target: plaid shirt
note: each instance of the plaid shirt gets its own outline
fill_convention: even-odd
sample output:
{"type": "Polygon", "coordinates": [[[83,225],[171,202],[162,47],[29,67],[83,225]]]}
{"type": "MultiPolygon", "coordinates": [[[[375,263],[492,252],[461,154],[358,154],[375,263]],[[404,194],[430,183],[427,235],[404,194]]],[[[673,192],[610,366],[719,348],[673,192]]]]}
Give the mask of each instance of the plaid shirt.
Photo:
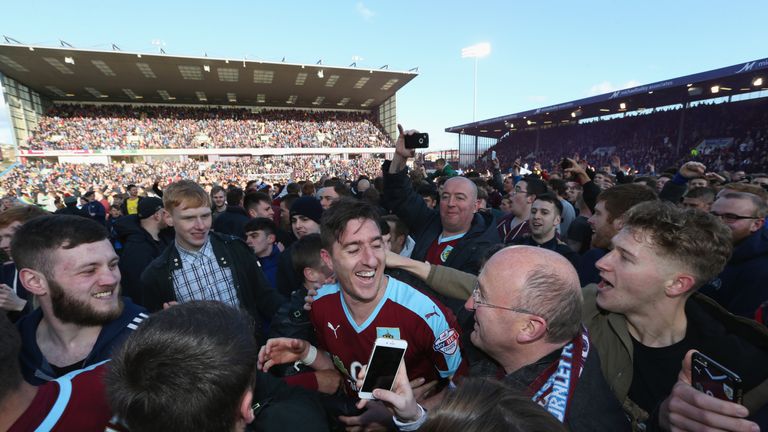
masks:
{"type": "Polygon", "coordinates": [[[181,259],[181,268],[172,272],[173,286],[178,302],[185,302],[193,300],[211,300],[220,301],[235,307],[239,307],[239,302],[235,288],[231,269],[227,267],[222,267],[218,264],[209,238],[199,252],[188,251],[175,243],[181,259]]]}

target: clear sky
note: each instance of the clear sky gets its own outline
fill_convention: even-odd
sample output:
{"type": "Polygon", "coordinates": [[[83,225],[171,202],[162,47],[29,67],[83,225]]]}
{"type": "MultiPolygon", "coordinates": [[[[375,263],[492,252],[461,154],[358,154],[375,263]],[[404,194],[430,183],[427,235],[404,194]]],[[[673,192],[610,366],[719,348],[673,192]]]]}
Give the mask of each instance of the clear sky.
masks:
{"type": "MultiPolygon", "coordinates": [[[[477,120],[488,118],[752,60],[768,57],[768,26],[765,22],[766,0],[712,1],[667,0],[623,1],[451,1],[354,0],[308,1],[130,1],[62,1],[10,0],[0,6],[0,32],[27,44],[57,46],[60,38],[79,48],[110,49],[113,42],[126,51],[157,52],[153,41],[161,41],[167,54],[184,55],[257,59],[314,64],[320,58],[326,65],[347,66],[356,58],[359,66],[376,69],[387,63],[391,69],[402,70],[418,67],[420,75],[398,93],[397,117],[404,126],[430,132],[432,148],[457,148],[457,135],[442,132],[446,127],[472,122],[473,60],[461,58],[461,48],[480,42],[490,42],[493,52],[478,62],[477,120]]],[[[10,141],[4,105],[0,110],[0,141],[10,141]]]]}

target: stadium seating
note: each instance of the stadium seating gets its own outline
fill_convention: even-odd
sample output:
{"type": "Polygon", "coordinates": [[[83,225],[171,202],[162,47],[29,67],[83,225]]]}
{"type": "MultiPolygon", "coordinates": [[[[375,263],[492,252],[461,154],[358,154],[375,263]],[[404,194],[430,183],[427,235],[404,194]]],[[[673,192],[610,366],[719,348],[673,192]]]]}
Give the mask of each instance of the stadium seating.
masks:
{"type": "MultiPolygon", "coordinates": [[[[657,172],[678,165],[683,160],[699,160],[714,171],[742,169],[751,172],[765,171],[768,167],[768,101],[762,99],[737,103],[701,105],[691,108],[686,112],[684,127],[685,132],[680,147],[680,155],[676,154],[677,140],[677,131],[680,125],[680,110],[668,110],[598,122],[542,128],[538,135],[539,144],[536,152],[537,131],[511,132],[489,151],[496,150],[503,167],[510,167],[517,157],[533,166],[534,161],[540,162],[543,168],[553,170],[564,156],[572,157],[578,155],[597,167],[609,165],[612,155],[619,155],[622,165],[626,164],[642,173],[647,173],[650,165],[654,165],[657,172]],[[707,149],[706,141],[721,147],[707,149]]],[[[488,165],[480,161],[477,168],[483,168],[488,165]]]]}
{"type": "Polygon", "coordinates": [[[371,114],[340,112],[315,112],[292,110],[266,110],[255,113],[246,109],[193,108],[187,107],[108,105],[54,105],[40,121],[37,130],[29,139],[26,146],[31,150],[163,149],[194,148],[280,148],[287,147],[310,148],[328,147],[341,148],[364,148],[390,146],[389,140],[371,114]]]}

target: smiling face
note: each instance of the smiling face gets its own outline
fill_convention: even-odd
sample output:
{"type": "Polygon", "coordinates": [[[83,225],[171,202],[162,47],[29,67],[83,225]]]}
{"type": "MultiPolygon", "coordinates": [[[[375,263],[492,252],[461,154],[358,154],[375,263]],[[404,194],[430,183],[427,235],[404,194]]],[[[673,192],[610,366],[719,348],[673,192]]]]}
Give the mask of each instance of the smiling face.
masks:
{"type": "Polygon", "coordinates": [[[354,219],[347,222],[344,230],[337,241],[333,243],[331,252],[323,249],[321,253],[324,261],[335,273],[338,281],[343,291],[348,304],[374,303],[378,302],[384,294],[385,287],[383,278],[385,265],[385,249],[378,223],[370,219],[354,219]]]}
{"type": "Polygon", "coordinates": [[[443,229],[446,234],[458,234],[467,232],[470,227],[477,208],[477,197],[476,186],[468,179],[461,177],[455,177],[446,181],[444,189],[441,194],[440,205],[440,215],[443,229]]]}
{"type": "Polygon", "coordinates": [[[212,195],[212,198],[214,205],[217,209],[221,209],[225,207],[226,207],[226,195],[224,191],[219,191],[212,195]]]}
{"type": "Polygon", "coordinates": [[[174,227],[176,235],[176,241],[182,248],[192,251],[197,251],[201,249],[207,241],[212,222],[212,214],[211,210],[207,205],[198,207],[187,207],[188,203],[184,201],[178,206],[173,208],[171,212],[165,212],[166,224],[174,227]]]}
{"type": "Polygon", "coordinates": [[[54,316],[63,322],[87,326],[103,325],[119,317],[123,308],[119,285],[121,277],[118,265],[118,257],[107,239],[98,242],[83,244],[71,249],[60,248],[52,252],[52,277],[47,278],[48,296],[41,296],[41,302],[48,302],[54,316]]]}

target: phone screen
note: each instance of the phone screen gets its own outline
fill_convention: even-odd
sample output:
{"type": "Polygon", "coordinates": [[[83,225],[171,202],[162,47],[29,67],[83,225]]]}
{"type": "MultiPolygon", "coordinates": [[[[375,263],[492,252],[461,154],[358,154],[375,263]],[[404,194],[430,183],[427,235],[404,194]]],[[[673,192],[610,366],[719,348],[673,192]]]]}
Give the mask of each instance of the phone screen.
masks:
{"type": "Polygon", "coordinates": [[[742,397],[742,390],[740,377],[706,356],[699,353],[695,353],[692,360],[692,386],[698,390],[716,398],[737,403],[741,403],[742,397]]]}
{"type": "Polygon", "coordinates": [[[377,345],[367,369],[365,379],[361,391],[368,393],[372,392],[376,388],[388,390],[391,389],[402,358],[405,350],[404,348],[399,348],[377,345]]]}

